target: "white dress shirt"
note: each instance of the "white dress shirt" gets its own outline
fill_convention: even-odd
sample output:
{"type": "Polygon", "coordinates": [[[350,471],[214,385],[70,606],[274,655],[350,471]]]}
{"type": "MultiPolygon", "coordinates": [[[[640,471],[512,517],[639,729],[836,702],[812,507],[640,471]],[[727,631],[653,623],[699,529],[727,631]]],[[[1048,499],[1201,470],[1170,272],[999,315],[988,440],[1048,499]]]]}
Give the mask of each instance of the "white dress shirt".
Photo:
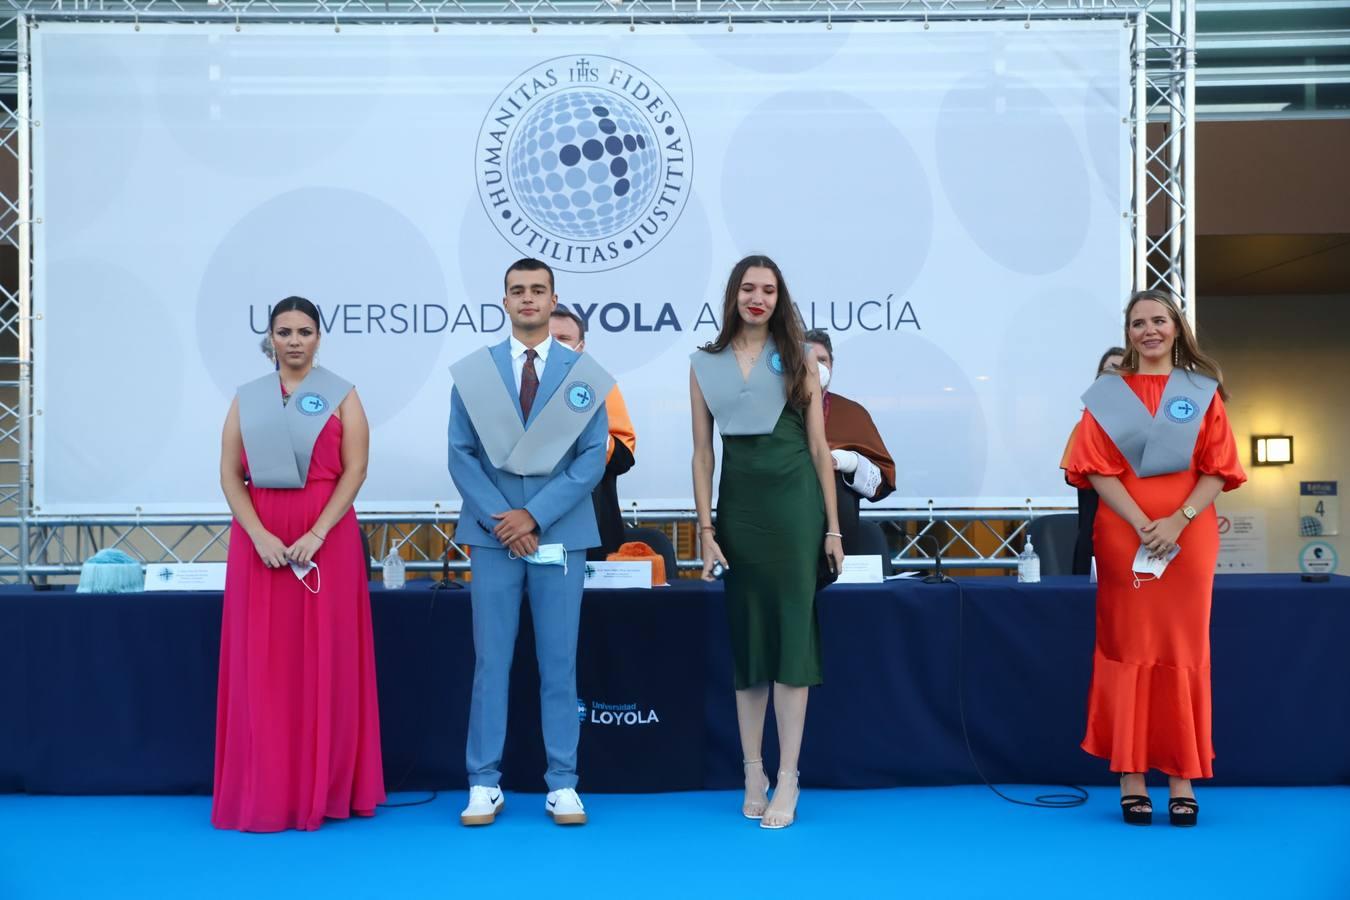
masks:
{"type": "MultiPolygon", "coordinates": [[[[521,387],[526,353],[528,348],[513,335],[510,338],[510,349],[513,374],[518,393],[521,387]]],[[[551,335],[534,348],[537,354],[534,364],[536,377],[541,381],[548,355],[554,341],[551,335]]]]}

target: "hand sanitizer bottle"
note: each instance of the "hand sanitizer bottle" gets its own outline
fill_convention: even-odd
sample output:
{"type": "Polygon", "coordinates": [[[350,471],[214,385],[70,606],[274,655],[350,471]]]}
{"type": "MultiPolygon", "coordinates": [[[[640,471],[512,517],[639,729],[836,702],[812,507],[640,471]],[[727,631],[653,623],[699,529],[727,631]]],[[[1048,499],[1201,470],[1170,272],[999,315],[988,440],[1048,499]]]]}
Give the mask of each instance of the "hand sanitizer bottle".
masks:
{"type": "Polygon", "coordinates": [[[405,587],[405,571],[406,567],[403,558],[397,553],[397,547],[393,547],[382,561],[383,585],[386,590],[399,590],[405,587]]]}
{"type": "Polygon", "coordinates": [[[1017,571],[1019,583],[1040,583],[1040,561],[1034,550],[1032,539],[1028,536],[1025,542],[1024,549],[1018,557],[1017,571]]]}

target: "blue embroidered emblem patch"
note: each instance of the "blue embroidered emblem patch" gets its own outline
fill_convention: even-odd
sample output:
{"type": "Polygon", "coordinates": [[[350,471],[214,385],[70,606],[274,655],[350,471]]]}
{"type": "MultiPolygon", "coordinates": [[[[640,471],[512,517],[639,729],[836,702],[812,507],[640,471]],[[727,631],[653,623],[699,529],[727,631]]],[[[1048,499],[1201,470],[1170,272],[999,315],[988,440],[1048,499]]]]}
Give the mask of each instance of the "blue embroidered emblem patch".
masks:
{"type": "Polygon", "coordinates": [[[321,414],[328,410],[329,405],[327,400],[322,396],[316,393],[311,392],[300,396],[296,401],[297,407],[301,413],[311,416],[316,416],[321,414]]]}
{"type": "Polygon", "coordinates": [[[779,352],[775,351],[769,357],[768,363],[771,370],[780,375],[784,373],[783,364],[781,356],[779,352]]]}
{"type": "Polygon", "coordinates": [[[1173,422],[1182,424],[1192,421],[1198,414],[1200,410],[1194,401],[1186,397],[1177,397],[1169,401],[1165,410],[1166,417],[1173,422]]]}
{"type": "Polygon", "coordinates": [[[592,407],[595,398],[593,388],[588,384],[578,381],[568,385],[565,397],[566,402],[571,409],[578,412],[583,412],[592,407]]]}

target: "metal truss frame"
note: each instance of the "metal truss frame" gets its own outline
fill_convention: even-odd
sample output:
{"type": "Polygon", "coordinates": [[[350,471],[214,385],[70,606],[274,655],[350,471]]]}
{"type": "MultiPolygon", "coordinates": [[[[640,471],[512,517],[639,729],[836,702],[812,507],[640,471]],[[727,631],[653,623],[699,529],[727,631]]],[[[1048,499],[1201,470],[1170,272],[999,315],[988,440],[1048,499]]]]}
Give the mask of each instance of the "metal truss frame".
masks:
{"type": "MultiPolygon", "coordinates": [[[[630,27],[663,23],[707,23],[801,22],[898,21],[932,23],[975,20],[1023,21],[1028,29],[1040,20],[1115,19],[1132,30],[1132,208],[1135,286],[1170,288],[1194,323],[1194,115],[1197,0],[664,0],[203,0],[0,0],[0,153],[12,156],[18,167],[17,189],[0,187],[0,253],[17,257],[18,283],[0,283],[0,582],[74,575],[85,557],[99,549],[116,546],[149,563],[223,560],[229,532],[229,516],[41,516],[32,509],[33,358],[32,353],[32,229],[42,226],[31,210],[31,133],[41,125],[30,118],[29,32],[47,21],[125,22],[131,25],[218,22],[240,29],[260,23],[303,23],[341,27],[380,24],[424,25],[434,31],[468,23],[517,24],[530,30],[579,23],[612,23],[630,27]],[[1150,212],[1162,218],[1161,226],[1150,231],[1150,212]]],[[[862,514],[890,529],[897,567],[931,568],[937,550],[949,567],[1005,569],[1015,565],[1015,545],[1034,517],[1063,510],[1026,507],[1014,509],[869,509],[862,514]]],[[[453,540],[454,516],[410,513],[361,517],[376,558],[397,547],[413,571],[437,571],[447,562],[451,570],[468,569],[468,555],[453,540]]],[[[693,511],[642,512],[641,522],[664,527],[678,547],[681,528],[689,531],[693,511]]],[[[702,565],[691,552],[680,557],[681,569],[702,565]]]]}
{"type": "MultiPolygon", "coordinates": [[[[33,543],[23,577],[37,579],[76,574],[82,561],[98,549],[117,548],[149,564],[224,561],[232,519],[226,515],[210,516],[103,516],[43,517],[32,531],[33,543]]],[[[934,510],[929,518],[913,518],[914,512],[877,510],[863,515],[882,524],[894,549],[891,562],[898,568],[931,568],[938,560],[949,569],[1005,568],[1014,565],[1018,545],[1032,519],[1053,511],[1049,509],[997,510],[934,510]],[[993,542],[993,549],[982,549],[979,545],[993,542]]],[[[392,548],[404,559],[408,570],[415,572],[468,572],[471,551],[453,540],[454,515],[441,516],[409,513],[362,517],[361,523],[376,563],[392,548]]],[[[691,511],[642,514],[639,525],[659,528],[676,545],[681,527],[692,528],[695,514],[691,511]]],[[[678,559],[680,569],[700,568],[703,560],[689,555],[678,559]]]]}

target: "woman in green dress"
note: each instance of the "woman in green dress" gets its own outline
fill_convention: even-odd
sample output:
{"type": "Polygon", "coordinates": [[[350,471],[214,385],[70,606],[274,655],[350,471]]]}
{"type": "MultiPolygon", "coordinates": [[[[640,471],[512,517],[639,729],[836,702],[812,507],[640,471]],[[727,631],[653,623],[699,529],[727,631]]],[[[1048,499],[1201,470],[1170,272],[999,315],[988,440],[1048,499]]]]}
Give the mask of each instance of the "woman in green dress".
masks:
{"type": "Polygon", "coordinates": [[[836,573],[844,560],[834,493],[835,477],[822,414],[822,392],[815,366],[805,366],[802,327],[778,266],[765,256],[750,256],[735,265],[727,282],[720,335],[691,356],[690,386],[694,450],[692,468],[705,580],[713,580],[718,565],[723,572],[735,667],[736,706],[745,767],[744,815],[769,829],[793,824],[798,796],[798,765],[809,687],[821,683],[820,640],[815,608],[817,570],[823,554],[836,573]],[[780,767],[772,801],[768,801],[769,780],[762,764],[761,744],[771,685],[778,728],[780,767]],[[712,433],[715,420],[724,442],[715,529],[712,520],[712,481],[715,462],[712,433]]]}

